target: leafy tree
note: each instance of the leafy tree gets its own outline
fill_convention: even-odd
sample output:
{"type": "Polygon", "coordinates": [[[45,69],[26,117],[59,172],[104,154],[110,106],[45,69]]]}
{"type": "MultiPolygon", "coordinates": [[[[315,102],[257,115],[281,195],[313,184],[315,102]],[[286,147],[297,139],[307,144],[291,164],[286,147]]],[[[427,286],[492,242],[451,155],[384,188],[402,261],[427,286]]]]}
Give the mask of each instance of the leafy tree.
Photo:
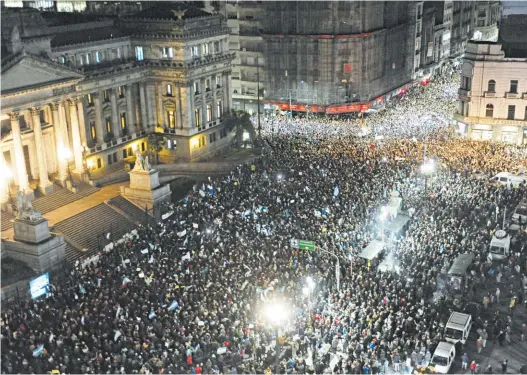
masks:
{"type": "Polygon", "coordinates": [[[159,154],[163,149],[165,145],[165,138],[162,134],[154,133],[153,133],[148,136],[148,150],[150,154],[151,155],[155,155],[155,164],[159,164],[159,154]]]}
{"type": "Polygon", "coordinates": [[[231,114],[227,117],[225,121],[227,128],[229,132],[233,130],[235,131],[235,138],[237,147],[241,147],[244,143],[243,138],[244,131],[248,133],[250,138],[250,143],[253,145],[257,137],[256,131],[252,122],[250,116],[247,112],[243,111],[239,111],[233,110],[231,114]]]}

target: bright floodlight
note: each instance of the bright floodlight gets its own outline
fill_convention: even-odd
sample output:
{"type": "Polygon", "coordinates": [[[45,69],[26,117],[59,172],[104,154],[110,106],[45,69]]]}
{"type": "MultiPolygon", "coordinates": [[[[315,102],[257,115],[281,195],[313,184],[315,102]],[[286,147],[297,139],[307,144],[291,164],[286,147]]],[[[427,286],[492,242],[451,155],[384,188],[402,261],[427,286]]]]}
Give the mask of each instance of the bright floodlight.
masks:
{"type": "Polygon", "coordinates": [[[435,165],[433,160],[428,160],[427,162],[421,165],[421,172],[427,174],[429,174],[433,172],[435,168],[435,165]]]}
{"type": "Polygon", "coordinates": [[[304,295],[307,296],[310,294],[310,288],[308,286],[304,286],[302,290],[304,295]]]}
{"type": "Polygon", "coordinates": [[[73,156],[71,151],[66,147],[62,147],[59,151],[59,155],[62,159],[69,160],[73,156]]]}
{"type": "Polygon", "coordinates": [[[207,228],[206,231],[206,233],[210,234],[212,231],[210,228],[207,228]]]}
{"type": "Polygon", "coordinates": [[[388,214],[386,206],[382,206],[381,209],[380,215],[379,217],[381,221],[384,221],[386,218],[388,214]]]}
{"type": "Polygon", "coordinates": [[[308,276],[306,279],[307,283],[307,286],[310,291],[311,291],[315,288],[316,284],[314,280],[313,281],[312,277],[308,276]]]}
{"type": "Polygon", "coordinates": [[[289,312],[283,303],[279,302],[269,302],[265,308],[265,312],[268,322],[275,325],[279,325],[286,321],[289,315],[289,312]]]}
{"type": "Polygon", "coordinates": [[[278,173],[277,178],[279,181],[282,180],[283,177],[280,173],[279,175],[278,173]]]}
{"type": "Polygon", "coordinates": [[[7,165],[2,163],[1,165],[0,163],[0,173],[3,177],[4,175],[5,180],[10,180],[13,176],[13,174],[11,170],[7,165]]]}

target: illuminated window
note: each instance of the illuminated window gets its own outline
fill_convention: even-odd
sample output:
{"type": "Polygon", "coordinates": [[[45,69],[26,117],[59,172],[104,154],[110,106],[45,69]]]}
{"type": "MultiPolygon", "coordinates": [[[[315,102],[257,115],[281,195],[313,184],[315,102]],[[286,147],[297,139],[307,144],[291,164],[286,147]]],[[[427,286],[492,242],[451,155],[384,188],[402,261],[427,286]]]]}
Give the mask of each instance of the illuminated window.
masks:
{"type": "Polygon", "coordinates": [[[167,111],[168,124],[170,128],[175,128],[175,116],[174,111],[167,111]]]}
{"type": "Polygon", "coordinates": [[[221,75],[216,75],[215,79],[216,83],[216,87],[218,87],[218,88],[222,86],[222,79],[221,75]]]}
{"type": "Polygon", "coordinates": [[[126,123],[126,115],[125,113],[121,113],[120,116],[120,121],[121,127],[123,130],[126,129],[127,124],[126,123]]]}
{"type": "Polygon", "coordinates": [[[87,53],[85,58],[86,60],[86,65],[89,65],[91,60],[91,58],[90,53],[87,53]]]}
{"type": "Polygon", "coordinates": [[[209,104],[207,106],[207,122],[213,121],[212,120],[212,106],[213,105],[209,104]]]}
{"type": "Polygon", "coordinates": [[[94,140],[96,139],[96,129],[95,124],[94,122],[90,122],[90,127],[91,139],[94,140]]]}
{"type": "Polygon", "coordinates": [[[110,133],[111,133],[112,130],[111,125],[111,119],[110,117],[106,117],[106,124],[107,132],[110,133]]]}
{"type": "Polygon", "coordinates": [[[204,55],[204,56],[209,54],[209,45],[207,43],[203,43],[205,44],[202,44],[202,55],[204,55]]]}
{"type": "Polygon", "coordinates": [[[125,91],[123,90],[125,90],[123,86],[119,86],[118,89],[118,94],[120,98],[123,98],[125,93],[125,91]]]}
{"type": "Polygon", "coordinates": [[[90,94],[87,95],[88,101],[88,105],[93,105],[93,96],[90,94]]]}
{"type": "Polygon", "coordinates": [[[96,51],[95,56],[96,62],[99,63],[101,62],[102,58],[101,53],[100,51],[96,51]]]}
{"type": "Polygon", "coordinates": [[[201,122],[200,109],[195,109],[195,122],[197,127],[201,126],[201,122]]]}
{"type": "Polygon", "coordinates": [[[167,84],[166,90],[167,94],[167,96],[172,96],[172,86],[171,84],[167,84]]]}
{"type": "Polygon", "coordinates": [[[174,55],[174,52],[173,47],[163,47],[162,50],[162,54],[163,58],[168,58],[173,59],[174,55]]]}
{"type": "Polygon", "coordinates": [[[136,56],[136,60],[140,61],[144,60],[143,49],[143,47],[141,46],[136,46],[135,49],[136,56]]]}
{"type": "Polygon", "coordinates": [[[223,110],[222,106],[222,102],[223,101],[219,100],[217,102],[217,118],[222,118],[223,110]]]}
{"type": "Polygon", "coordinates": [[[195,57],[199,57],[199,46],[194,46],[192,50],[192,56],[195,57]]]}

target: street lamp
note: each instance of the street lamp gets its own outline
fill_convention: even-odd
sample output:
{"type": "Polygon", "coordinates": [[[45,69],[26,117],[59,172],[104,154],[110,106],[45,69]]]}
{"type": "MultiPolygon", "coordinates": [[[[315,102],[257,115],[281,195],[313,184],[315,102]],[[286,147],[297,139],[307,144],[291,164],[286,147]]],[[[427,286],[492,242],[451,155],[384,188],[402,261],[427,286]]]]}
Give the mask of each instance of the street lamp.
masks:
{"type": "Polygon", "coordinates": [[[89,150],[89,147],[85,144],[83,144],[82,147],[82,155],[84,171],[86,172],[88,179],[89,182],[91,179],[90,170],[93,166],[94,164],[93,160],[87,160],[87,154],[89,150]]]}
{"type": "Polygon", "coordinates": [[[3,161],[0,165],[0,175],[2,175],[3,176],[0,188],[1,189],[2,199],[2,205],[8,202],[10,197],[10,184],[13,177],[13,174],[10,168],[3,161]]]}
{"type": "Polygon", "coordinates": [[[381,241],[384,241],[384,224],[388,215],[388,211],[386,206],[382,206],[381,208],[381,212],[380,213],[379,218],[381,222],[381,241]]]}
{"type": "Polygon", "coordinates": [[[73,156],[72,152],[66,147],[62,147],[59,151],[59,157],[62,159],[66,160],[67,164],[67,172],[71,187],[72,189],[73,185],[73,181],[70,168],[70,161],[73,156]]]}
{"type": "Polygon", "coordinates": [[[435,170],[435,164],[433,159],[430,159],[421,165],[421,171],[425,177],[425,194],[427,193],[428,189],[428,176],[432,174],[435,170]]]}
{"type": "Polygon", "coordinates": [[[268,304],[265,309],[265,314],[270,325],[274,326],[276,338],[275,350],[276,354],[275,369],[275,373],[278,374],[280,373],[280,355],[281,351],[280,334],[280,329],[285,323],[288,319],[290,310],[285,306],[285,304],[279,301],[275,301],[268,304]]]}
{"type": "Polygon", "coordinates": [[[308,276],[306,279],[306,284],[303,288],[303,293],[308,299],[308,327],[311,327],[311,295],[313,291],[315,288],[316,284],[312,277],[308,276]]]}

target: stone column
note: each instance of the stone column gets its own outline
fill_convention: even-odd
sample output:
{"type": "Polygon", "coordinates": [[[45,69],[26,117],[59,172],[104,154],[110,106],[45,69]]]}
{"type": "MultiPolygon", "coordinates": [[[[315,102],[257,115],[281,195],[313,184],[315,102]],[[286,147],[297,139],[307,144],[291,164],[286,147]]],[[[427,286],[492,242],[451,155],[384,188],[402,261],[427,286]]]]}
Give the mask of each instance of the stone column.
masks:
{"type": "Polygon", "coordinates": [[[142,122],[141,127],[143,130],[146,129],[148,123],[147,110],[147,103],[146,99],[145,86],[144,82],[142,82],[138,85],[140,85],[140,102],[141,122],[142,122]]]}
{"type": "Polygon", "coordinates": [[[55,140],[57,156],[58,164],[58,180],[65,181],[67,177],[67,161],[63,158],[61,154],[61,150],[65,148],[64,141],[64,126],[61,121],[59,112],[60,106],[60,102],[49,105],[50,106],[52,113],[53,124],[54,128],[55,140]]]}
{"type": "MultiPolygon", "coordinates": [[[[163,91],[164,89],[162,81],[157,87],[158,87],[157,105],[158,111],[158,125],[163,128],[168,127],[168,125],[166,117],[166,111],[164,110],[163,99],[163,91]]],[[[173,91],[172,94],[173,96],[173,91]]]]}
{"type": "Polygon", "coordinates": [[[81,143],[82,145],[86,145],[87,124],[85,123],[84,110],[83,100],[79,99],[77,102],[77,108],[79,124],[81,143]]]}
{"type": "Polygon", "coordinates": [[[211,78],[212,80],[212,94],[213,98],[212,109],[212,119],[214,120],[218,119],[217,112],[217,96],[216,89],[217,91],[216,82],[216,77],[215,75],[211,78]]]}
{"type": "Polygon", "coordinates": [[[228,96],[229,92],[228,83],[228,76],[227,74],[223,74],[222,80],[223,84],[223,102],[222,102],[224,114],[226,110],[230,112],[230,110],[228,102],[228,96]]]}
{"type": "Polygon", "coordinates": [[[207,114],[207,109],[206,88],[206,78],[202,78],[201,81],[201,86],[202,90],[201,94],[202,102],[202,127],[206,129],[208,127],[207,114]]]}
{"type": "Polygon", "coordinates": [[[138,130],[134,120],[134,115],[133,117],[134,111],[132,97],[132,84],[130,84],[125,87],[126,105],[127,110],[126,111],[126,118],[127,126],[129,130],[129,134],[133,133],[132,132],[132,126],[136,126],[136,130],[138,130]]]}
{"type": "Polygon", "coordinates": [[[82,174],[84,169],[83,167],[83,163],[82,148],[77,110],[77,105],[78,99],[76,98],[69,101],[72,136],[73,149],[72,150],[73,155],[75,164],[74,172],[78,174],[82,174]]]}
{"type": "Polygon", "coordinates": [[[13,173],[17,178],[18,184],[18,188],[23,192],[27,191],[31,191],[29,185],[28,177],[26,167],[22,143],[20,126],[19,117],[19,112],[10,112],[11,131],[13,139],[14,151],[14,162],[12,163],[13,173]]]}
{"type": "Polygon", "coordinates": [[[111,112],[112,120],[112,131],[114,135],[116,138],[122,136],[122,131],[119,120],[116,89],[112,88],[110,91],[111,112]]]}
{"type": "Polygon", "coordinates": [[[40,107],[33,107],[31,110],[32,119],[33,123],[33,129],[35,140],[36,152],[38,165],[39,175],[39,190],[45,195],[51,193],[53,190],[53,185],[49,180],[47,170],[46,159],[45,146],[43,141],[41,125],[40,118],[40,107]]]}
{"type": "Polygon", "coordinates": [[[100,97],[99,93],[93,93],[92,96],[94,102],[95,110],[95,121],[96,135],[96,139],[98,144],[103,144],[104,142],[104,136],[105,132],[103,128],[102,119],[102,109],[100,97]]]}
{"type": "Polygon", "coordinates": [[[148,113],[148,125],[153,126],[157,125],[157,113],[155,101],[155,82],[148,82],[146,85],[146,98],[148,113]]]}
{"type": "Polygon", "coordinates": [[[188,126],[191,130],[192,129],[196,127],[194,111],[194,102],[195,94],[193,90],[193,86],[192,82],[189,82],[189,84],[186,88],[186,103],[183,103],[184,108],[186,109],[188,126]]]}

